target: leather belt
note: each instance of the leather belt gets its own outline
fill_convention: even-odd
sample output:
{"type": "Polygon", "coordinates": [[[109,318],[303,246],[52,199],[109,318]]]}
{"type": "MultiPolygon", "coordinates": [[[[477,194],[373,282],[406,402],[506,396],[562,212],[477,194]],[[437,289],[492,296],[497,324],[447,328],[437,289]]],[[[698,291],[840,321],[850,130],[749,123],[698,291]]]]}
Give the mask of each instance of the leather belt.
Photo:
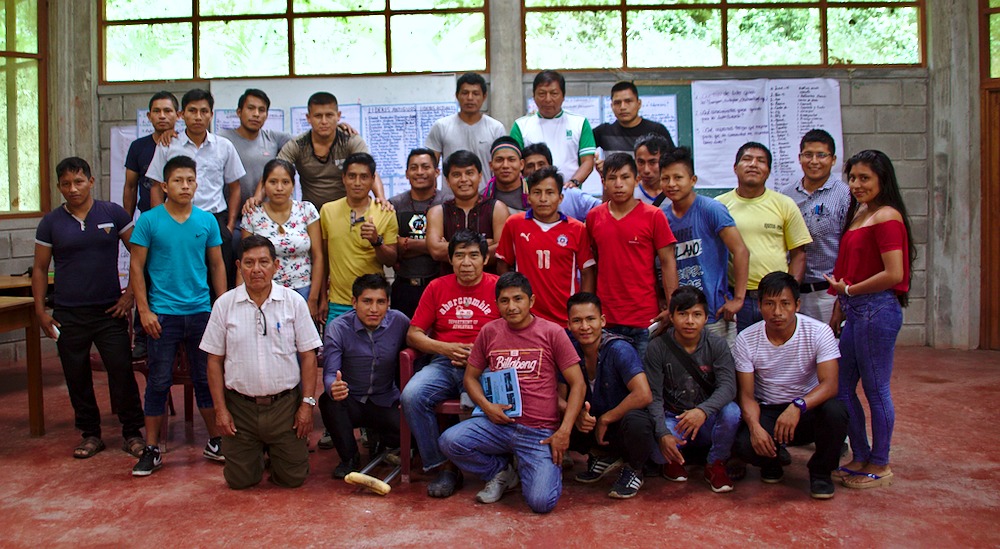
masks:
{"type": "Polygon", "coordinates": [[[437,277],[399,277],[399,280],[410,286],[416,286],[414,287],[424,286],[437,277]]]}
{"type": "Polygon", "coordinates": [[[227,388],[233,394],[258,405],[270,405],[285,396],[294,392],[295,388],[288,389],[273,395],[265,396],[249,396],[227,388]]]}
{"type": "Polygon", "coordinates": [[[812,283],[804,283],[800,284],[800,294],[806,294],[821,291],[827,290],[830,286],[829,282],[825,281],[820,282],[812,283]]]}

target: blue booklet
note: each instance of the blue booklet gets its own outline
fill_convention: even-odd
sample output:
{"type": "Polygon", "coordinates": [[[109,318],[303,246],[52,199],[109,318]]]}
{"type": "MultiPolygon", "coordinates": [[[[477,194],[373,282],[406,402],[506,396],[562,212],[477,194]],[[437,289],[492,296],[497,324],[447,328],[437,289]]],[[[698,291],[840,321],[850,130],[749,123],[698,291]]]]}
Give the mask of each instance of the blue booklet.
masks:
{"type": "MultiPolygon", "coordinates": [[[[485,396],[491,403],[513,406],[504,413],[509,417],[516,418],[522,416],[522,402],[516,368],[509,368],[504,370],[494,371],[487,371],[482,374],[480,379],[485,396]]],[[[472,412],[472,417],[485,416],[485,412],[477,405],[472,412]]]]}

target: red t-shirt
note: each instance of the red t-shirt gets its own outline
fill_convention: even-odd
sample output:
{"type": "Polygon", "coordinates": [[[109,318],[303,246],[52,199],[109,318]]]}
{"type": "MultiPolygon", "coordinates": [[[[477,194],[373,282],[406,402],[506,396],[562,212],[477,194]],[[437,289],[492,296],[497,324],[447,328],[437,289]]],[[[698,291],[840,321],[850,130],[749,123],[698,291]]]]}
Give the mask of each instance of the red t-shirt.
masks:
{"type": "Polygon", "coordinates": [[[498,276],[490,273],[483,273],[481,281],[473,286],[463,286],[458,283],[456,275],[452,274],[435,279],[429,283],[421,297],[410,324],[420,328],[436,339],[443,342],[472,344],[481,330],[488,322],[499,318],[495,295],[495,288],[498,276]]]}
{"type": "Polygon", "coordinates": [[[641,202],[621,219],[614,219],[606,202],[588,212],[586,227],[594,248],[598,264],[597,290],[608,324],[645,328],[660,311],[657,299],[654,261],[658,250],[676,242],[665,215],[659,208],[641,202]]]}
{"type": "Polygon", "coordinates": [[[551,225],[542,224],[530,216],[531,210],[510,216],[505,224],[496,251],[497,258],[512,266],[527,277],[532,287],[535,303],[532,312],[538,316],[556,323],[563,327],[567,325],[566,303],[569,297],[579,291],[578,271],[594,264],[589,237],[583,223],[560,214],[561,220],[551,225]]]}
{"type": "Polygon", "coordinates": [[[881,254],[889,251],[902,250],[903,256],[904,275],[902,281],[891,288],[898,294],[906,293],[909,289],[910,273],[908,238],[904,224],[896,219],[847,231],[842,236],[833,274],[834,278],[839,279],[843,278],[847,284],[857,284],[885,270],[881,254]]]}
{"type": "Polygon", "coordinates": [[[495,371],[516,367],[522,400],[522,416],[514,419],[516,423],[539,429],[558,429],[561,420],[558,409],[557,372],[579,365],[580,359],[564,329],[552,322],[535,317],[531,324],[519,330],[513,330],[506,321],[502,319],[491,322],[484,327],[475,341],[468,363],[478,369],[495,371]]]}

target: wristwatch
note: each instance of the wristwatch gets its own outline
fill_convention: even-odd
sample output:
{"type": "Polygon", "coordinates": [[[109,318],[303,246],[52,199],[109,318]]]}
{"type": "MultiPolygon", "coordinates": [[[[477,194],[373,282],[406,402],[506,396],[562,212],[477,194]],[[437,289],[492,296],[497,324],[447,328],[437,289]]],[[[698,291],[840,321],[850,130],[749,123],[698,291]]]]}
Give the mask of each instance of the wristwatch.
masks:
{"type": "Polygon", "coordinates": [[[803,398],[800,397],[793,400],[792,403],[803,413],[807,411],[807,405],[803,398]]]}
{"type": "Polygon", "coordinates": [[[383,245],[384,243],[384,239],[382,235],[379,235],[377,239],[372,245],[374,247],[379,247],[383,245]]]}
{"type": "Polygon", "coordinates": [[[574,178],[569,181],[569,183],[572,183],[576,188],[580,187],[580,181],[574,178]]]}
{"type": "Polygon", "coordinates": [[[302,400],[303,403],[308,404],[314,407],[318,404],[317,403],[314,397],[304,397],[302,400]]]}

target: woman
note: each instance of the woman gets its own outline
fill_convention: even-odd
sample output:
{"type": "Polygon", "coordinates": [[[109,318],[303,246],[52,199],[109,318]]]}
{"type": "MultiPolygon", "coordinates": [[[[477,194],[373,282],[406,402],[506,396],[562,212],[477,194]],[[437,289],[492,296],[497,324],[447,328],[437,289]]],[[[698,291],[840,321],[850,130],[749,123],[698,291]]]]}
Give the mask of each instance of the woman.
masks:
{"type": "Polygon", "coordinates": [[[835,333],[840,332],[839,399],[850,413],[848,433],[853,453],[853,460],[836,472],[846,487],[853,488],[872,488],[891,484],[893,475],[889,463],[890,444],[894,423],[894,410],[890,389],[895,341],[902,324],[902,308],[907,305],[911,271],[915,255],[909,221],[891,161],[881,151],[867,150],[854,155],[845,165],[852,197],[833,275],[826,277],[830,284],[830,292],[839,296],[830,323],[835,333]],[[872,413],[872,442],[869,446],[865,414],[857,394],[857,385],[860,380],[872,413]]]}
{"type": "Polygon", "coordinates": [[[291,163],[281,159],[273,159],[265,165],[262,177],[266,200],[243,217],[242,227],[245,232],[266,237],[274,244],[280,265],[274,277],[275,282],[295,290],[306,299],[312,316],[316,319],[320,318],[319,296],[323,273],[322,243],[318,212],[311,202],[298,202],[291,198],[294,187],[295,169],[291,163]]]}

